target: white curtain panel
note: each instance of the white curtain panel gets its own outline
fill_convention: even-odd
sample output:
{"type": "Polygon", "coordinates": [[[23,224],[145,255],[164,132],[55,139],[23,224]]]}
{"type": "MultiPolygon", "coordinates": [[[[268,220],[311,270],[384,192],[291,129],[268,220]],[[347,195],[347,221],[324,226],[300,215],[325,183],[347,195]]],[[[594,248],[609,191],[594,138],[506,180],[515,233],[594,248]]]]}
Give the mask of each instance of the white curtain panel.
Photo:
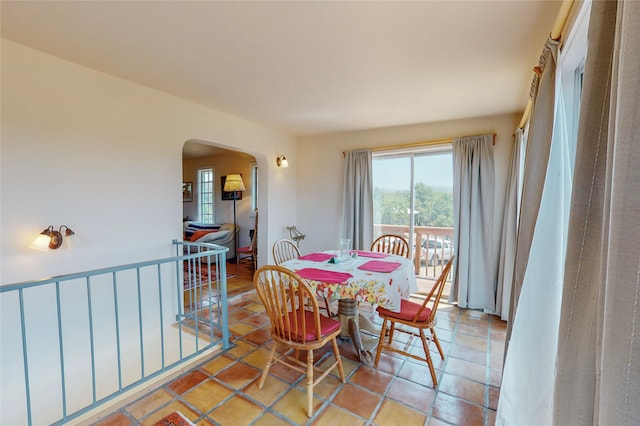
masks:
{"type": "Polygon", "coordinates": [[[559,425],[640,425],[640,96],[640,2],[634,1],[593,2],[589,30],[589,48],[585,68],[570,222],[570,239],[567,252],[553,412],[553,423],[559,425]]]}
{"type": "Polygon", "coordinates": [[[495,190],[494,179],[493,134],[456,138],[452,143],[454,184],[453,191],[454,226],[454,251],[455,257],[453,268],[452,285],[448,301],[456,303],[462,308],[482,309],[488,312],[495,312],[495,292],[494,288],[497,268],[493,253],[493,228],[494,194],[495,190]]]}
{"type": "Polygon", "coordinates": [[[342,237],[351,239],[353,249],[368,250],[373,242],[373,191],[372,168],[372,154],[370,150],[348,151],[345,156],[342,223],[343,228],[341,233],[342,237]]]}
{"type": "Polygon", "coordinates": [[[523,129],[517,128],[508,179],[505,204],[498,269],[496,291],[496,309],[494,314],[500,316],[502,320],[507,320],[508,318],[515,259],[517,226],[519,213],[520,177],[520,170],[522,146],[526,143],[527,133],[528,126],[523,129]]]}
{"type": "Polygon", "coordinates": [[[508,351],[510,337],[512,333],[514,319],[529,258],[529,252],[531,248],[544,186],[551,145],[556,97],[556,75],[558,42],[549,39],[546,44],[540,57],[539,64],[541,75],[532,82],[531,96],[533,103],[525,155],[521,204],[516,241],[516,249],[513,281],[509,309],[506,342],[506,351],[508,351]]]}
{"type": "MultiPolygon", "coordinates": [[[[564,271],[564,262],[569,216],[572,170],[572,150],[569,146],[561,86],[558,81],[552,141],[541,200],[518,305],[513,324],[511,338],[505,360],[496,423],[500,425],[551,425],[555,365],[564,271]]],[[[535,144],[536,140],[528,140],[529,144],[535,144]]]]}

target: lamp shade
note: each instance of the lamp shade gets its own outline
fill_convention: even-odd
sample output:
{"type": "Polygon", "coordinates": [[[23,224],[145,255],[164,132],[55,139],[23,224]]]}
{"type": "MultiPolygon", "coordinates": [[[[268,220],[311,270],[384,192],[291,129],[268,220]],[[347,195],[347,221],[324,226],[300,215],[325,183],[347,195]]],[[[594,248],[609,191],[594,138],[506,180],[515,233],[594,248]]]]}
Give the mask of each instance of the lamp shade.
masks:
{"type": "Polygon", "coordinates": [[[276,163],[278,167],[280,167],[284,168],[289,167],[288,161],[283,153],[282,155],[278,156],[276,160],[276,163]]]}
{"type": "Polygon", "coordinates": [[[245,187],[242,178],[240,174],[228,174],[225,180],[224,191],[228,192],[233,191],[245,191],[245,187]]]}
{"type": "Polygon", "coordinates": [[[30,246],[31,248],[42,251],[47,251],[49,247],[49,244],[51,240],[51,237],[43,234],[39,234],[30,246]]]}

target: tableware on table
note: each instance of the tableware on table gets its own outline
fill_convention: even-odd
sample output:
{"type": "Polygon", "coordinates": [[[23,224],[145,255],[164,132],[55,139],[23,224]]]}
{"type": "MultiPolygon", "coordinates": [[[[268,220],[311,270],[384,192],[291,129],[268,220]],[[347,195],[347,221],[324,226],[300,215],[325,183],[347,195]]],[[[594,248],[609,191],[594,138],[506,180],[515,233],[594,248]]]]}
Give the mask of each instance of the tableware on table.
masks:
{"type": "Polygon", "coordinates": [[[339,257],[340,261],[345,261],[350,259],[351,257],[351,239],[349,238],[341,238],[340,240],[339,253],[339,257]]]}

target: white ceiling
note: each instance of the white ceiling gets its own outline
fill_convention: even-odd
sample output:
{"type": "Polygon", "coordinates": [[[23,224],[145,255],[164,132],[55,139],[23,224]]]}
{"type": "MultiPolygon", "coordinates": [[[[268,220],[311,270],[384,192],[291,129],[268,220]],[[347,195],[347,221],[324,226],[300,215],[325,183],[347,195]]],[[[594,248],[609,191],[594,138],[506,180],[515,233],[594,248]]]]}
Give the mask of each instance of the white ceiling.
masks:
{"type": "Polygon", "coordinates": [[[238,1],[1,1],[1,36],[59,57],[292,134],[307,135],[420,123],[522,111],[526,103],[533,71],[561,4],[555,1],[335,1],[248,2],[238,1]]]}

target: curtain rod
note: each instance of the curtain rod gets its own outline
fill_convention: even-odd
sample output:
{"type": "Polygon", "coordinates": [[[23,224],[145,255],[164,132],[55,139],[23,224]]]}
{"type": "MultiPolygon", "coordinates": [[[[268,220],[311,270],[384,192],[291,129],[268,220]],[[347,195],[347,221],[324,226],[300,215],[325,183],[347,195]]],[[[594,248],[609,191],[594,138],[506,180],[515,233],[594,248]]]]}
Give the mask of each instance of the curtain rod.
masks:
{"type": "Polygon", "coordinates": [[[439,140],[416,142],[414,143],[400,144],[396,145],[379,147],[371,148],[371,151],[374,152],[390,150],[398,149],[415,148],[451,143],[454,140],[451,138],[447,139],[439,140]]]}
{"type": "MultiPolygon", "coordinates": [[[[452,143],[454,139],[465,137],[483,135],[481,134],[473,134],[475,135],[459,136],[452,138],[438,140],[417,142],[411,143],[369,148],[372,152],[384,151],[398,149],[417,148],[443,144],[452,143]]],[[[496,133],[492,133],[493,139],[493,146],[495,143],[496,133]]],[[[343,150],[343,156],[347,153],[343,150]]]]}
{"type": "MultiPolygon", "coordinates": [[[[550,34],[550,38],[555,41],[559,40],[566,24],[574,2],[574,0],[563,0],[550,34]]],[[[530,116],[533,101],[529,98],[521,120],[517,128],[523,129],[530,116]]],[[[536,72],[535,67],[533,72],[536,72]]]]}

